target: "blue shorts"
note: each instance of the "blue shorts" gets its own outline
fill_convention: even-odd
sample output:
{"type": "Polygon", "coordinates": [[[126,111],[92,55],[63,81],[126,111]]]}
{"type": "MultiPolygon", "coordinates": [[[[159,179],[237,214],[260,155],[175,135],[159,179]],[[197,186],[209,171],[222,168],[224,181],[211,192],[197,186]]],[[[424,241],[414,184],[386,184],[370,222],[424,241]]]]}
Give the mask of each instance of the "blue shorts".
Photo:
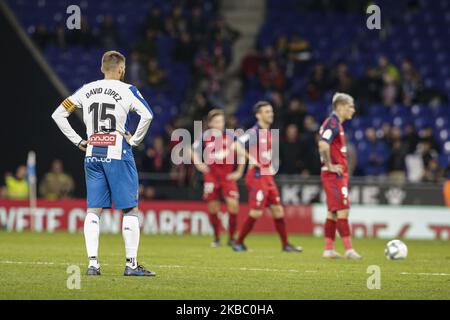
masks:
{"type": "Polygon", "coordinates": [[[87,191],[87,208],[111,208],[113,202],[116,209],[126,209],[136,207],[138,203],[138,175],[134,159],[120,160],[96,157],[86,157],[84,166],[85,172],[87,191]]]}

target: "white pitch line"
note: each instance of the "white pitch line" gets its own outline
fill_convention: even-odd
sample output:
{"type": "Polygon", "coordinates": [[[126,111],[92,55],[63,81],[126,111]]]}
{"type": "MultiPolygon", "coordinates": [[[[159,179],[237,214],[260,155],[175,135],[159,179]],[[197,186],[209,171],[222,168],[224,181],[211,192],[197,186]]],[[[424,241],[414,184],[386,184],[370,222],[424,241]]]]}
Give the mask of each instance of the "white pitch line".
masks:
{"type": "Polygon", "coordinates": [[[450,274],[444,273],[414,273],[404,272],[399,273],[402,275],[416,275],[433,276],[450,276],[450,274]]]}
{"type": "Polygon", "coordinates": [[[250,268],[243,267],[239,268],[229,268],[232,270],[249,271],[255,271],[272,272],[295,272],[297,273],[301,271],[297,270],[282,270],[278,269],[262,268],[250,268]]]}
{"type": "MultiPolygon", "coordinates": [[[[245,267],[237,268],[239,267],[227,268],[217,268],[211,267],[193,266],[171,265],[153,265],[154,267],[161,268],[167,268],[171,269],[180,268],[211,270],[220,270],[243,271],[270,272],[278,272],[299,273],[303,271],[292,269],[282,269],[260,268],[249,268],[245,267]]],[[[85,263],[79,263],[61,262],[57,263],[55,262],[33,261],[17,261],[5,260],[0,262],[0,264],[15,264],[38,265],[57,265],[61,266],[78,265],[82,265],[85,263]]],[[[123,266],[118,264],[113,265],[111,264],[101,263],[101,265],[106,266],[123,266]]],[[[313,273],[318,271],[312,270],[306,270],[302,272],[309,273],[313,273]]]]}

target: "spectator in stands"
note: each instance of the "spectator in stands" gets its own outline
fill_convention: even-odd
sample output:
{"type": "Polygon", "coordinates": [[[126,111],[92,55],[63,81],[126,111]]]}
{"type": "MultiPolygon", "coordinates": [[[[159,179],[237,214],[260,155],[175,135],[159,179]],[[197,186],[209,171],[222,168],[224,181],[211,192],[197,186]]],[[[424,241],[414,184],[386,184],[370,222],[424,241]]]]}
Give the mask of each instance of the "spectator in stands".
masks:
{"type": "Polygon", "coordinates": [[[421,130],[420,130],[419,134],[421,142],[422,141],[426,141],[430,143],[432,149],[436,150],[438,153],[440,150],[440,146],[439,144],[434,137],[434,132],[433,127],[430,126],[426,126],[426,127],[421,130]]]}
{"type": "Polygon", "coordinates": [[[339,63],[336,67],[334,76],[332,82],[333,80],[333,87],[336,91],[340,92],[344,92],[349,94],[354,95],[354,84],[353,79],[348,70],[348,66],[344,63],[339,63]]]}
{"type": "Polygon", "coordinates": [[[371,104],[381,102],[381,95],[383,84],[381,77],[379,77],[375,68],[369,67],[366,71],[364,76],[358,81],[358,104],[362,103],[365,104],[371,104]]]}
{"type": "Polygon", "coordinates": [[[7,197],[13,200],[21,200],[28,199],[29,189],[27,178],[27,169],[25,165],[19,165],[16,170],[15,176],[8,172],[5,174],[5,178],[7,197]]]}
{"type": "Polygon", "coordinates": [[[87,18],[86,16],[82,16],[81,21],[81,29],[79,30],[74,31],[70,33],[70,41],[72,45],[81,46],[85,48],[86,49],[88,49],[97,44],[96,38],[93,34],[87,18]]]}
{"type": "Polygon", "coordinates": [[[166,74],[159,66],[158,62],[156,58],[151,58],[148,60],[147,67],[147,81],[149,85],[157,87],[162,86],[166,78],[166,74]]]}
{"type": "Polygon", "coordinates": [[[367,148],[362,153],[360,158],[361,168],[363,169],[364,175],[371,176],[383,175],[386,171],[387,161],[389,157],[389,149],[387,145],[384,141],[377,138],[376,132],[374,128],[368,127],[365,132],[367,143],[367,148]]]}
{"type": "Polygon", "coordinates": [[[174,54],[174,60],[185,64],[191,67],[193,65],[193,61],[196,53],[196,46],[193,42],[190,34],[186,32],[182,32],[179,38],[175,47],[174,54]]]}
{"type": "Polygon", "coordinates": [[[431,140],[424,138],[426,139],[421,139],[417,147],[417,153],[422,157],[424,172],[423,177],[423,181],[433,181],[437,180],[437,178],[441,176],[441,172],[439,172],[438,163],[438,153],[433,147],[431,140]]]}
{"type": "Polygon", "coordinates": [[[144,23],[144,27],[146,31],[150,30],[156,33],[162,32],[164,29],[164,19],[161,13],[161,10],[159,6],[153,6],[150,10],[146,18],[144,23]]]}
{"type": "Polygon", "coordinates": [[[307,136],[305,137],[305,133],[302,134],[303,138],[301,140],[303,145],[302,150],[304,150],[307,155],[306,164],[307,168],[302,173],[303,176],[307,176],[312,175],[316,176],[320,175],[321,171],[321,164],[320,155],[317,146],[319,141],[321,137],[318,131],[314,132],[311,139],[307,136]]]}
{"type": "Polygon", "coordinates": [[[106,15],[99,29],[99,38],[102,45],[106,50],[110,50],[117,49],[121,44],[119,33],[116,26],[113,15],[106,15]]]}
{"type": "Polygon", "coordinates": [[[257,50],[253,49],[247,53],[242,61],[241,65],[241,69],[243,73],[244,79],[245,80],[251,80],[256,78],[257,76],[261,61],[261,58],[257,50]]]}
{"type": "Polygon", "coordinates": [[[225,75],[226,65],[225,57],[222,55],[217,56],[208,76],[208,90],[207,88],[208,95],[208,99],[215,107],[222,108],[224,107],[223,96],[222,88],[225,75]]]}
{"type": "Polygon", "coordinates": [[[402,72],[401,78],[402,82],[402,95],[403,105],[410,106],[417,101],[418,96],[422,88],[421,79],[420,75],[414,68],[410,60],[405,58],[403,59],[401,68],[402,72]]]}
{"type": "Polygon", "coordinates": [[[306,107],[302,100],[298,97],[293,97],[290,101],[288,107],[288,108],[284,115],[284,123],[285,125],[294,124],[301,130],[303,130],[303,123],[307,113],[306,107]]]}
{"type": "Polygon", "coordinates": [[[382,123],[381,128],[379,131],[380,138],[389,146],[390,140],[393,134],[395,135],[398,132],[392,132],[393,128],[389,122],[386,121],[382,123]]]}
{"type": "Polygon", "coordinates": [[[0,199],[6,199],[8,196],[8,194],[6,186],[0,186],[0,199]]]}
{"type": "Polygon", "coordinates": [[[281,69],[276,59],[269,61],[268,65],[262,68],[259,75],[260,83],[263,88],[267,90],[271,89],[280,91],[284,89],[285,83],[285,78],[284,73],[281,69]]]}
{"type": "Polygon", "coordinates": [[[165,146],[162,136],[156,136],[153,140],[152,146],[147,148],[145,155],[142,161],[142,170],[147,172],[162,173],[167,173],[170,171],[171,163],[170,158],[170,154],[165,146]]]}
{"type": "Polygon", "coordinates": [[[297,33],[293,35],[291,41],[289,42],[288,49],[289,60],[292,61],[297,62],[301,62],[310,61],[312,57],[311,48],[309,42],[301,37],[301,35],[297,33]]]}
{"type": "MultiPolygon", "coordinates": [[[[402,135],[401,128],[397,126],[395,126],[391,127],[389,123],[386,124],[390,127],[386,127],[385,131],[381,131],[383,132],[383,138],[390,148],[392,148],[394,143],[399,140],[401,144],[402,142],[402,135]]],[[[406,154],[408,151],[406,148],[405,150],[406,154]]]]}
{"type": "Polygon", "coordinates": [[[306,115],[303,121],[303,128],[302,135],[305,141],[309,144],[314,143],[314,141],[319,130],[319,125],[314,117],[310,115],[306,115]]]}
{"type": "Polygon", "coordinates": [[[319,128],[319,125],[314,117],[310,115],[306,115],[304,119],[303,126],[303,131],[307,134],[312,136],[313,135],[318,132],[319,128]]]}
{"type": "Polygon", "coordinates": [[[155,187],[151,186],[146,186],[144,189],[143,194],[143,198],[146,200],[151,200],[155,199],[156,194],[156,190],[155,187]]]}
{"type": "Polygon", "coordinates": [[[306,167],[304,159],[306,155],[305,151],[300,143],[299,138],[299,134],[297,126],[295,124],[291,124],[286,127],[284,140],[280,143],[280,173],[287,174],[300,174],[306,167]]]}
{"type": "Polygon", "coordinates": [[[199,6],[195,6],[191,11],[191,19],[188,21],[187,26],[188,33],[191,35],[193,41],[196,45],[197,46],[204,40],[205,36],[207,33],[207,22],[205,18],[204,17],[202,8],[199,6]]]}
{"type": "Polygon", "coordinates": [[[394,106],[397,101],[399,93],[398,85],[395,79],[391,76],[387,74],[383,77],[383,79],[382,100],[384,105],[388,107],[394,106]]]}
{"type": "Polygon", "coordinates": [[[314,67],[313,71],[309,78],[307,86],[307,94],[309,99],[314,100],[318,100],[330,87],[327,70],[326,71],[325,65],[321,63],[316,63],[314,67]]]}
{"type": "Polygon", "coordinates": [[[222,42],[226,42],[229,45],[233,44],[240,36],[240,32],[235,29],[231,27],[225,19],[225,18],[219,16],[214,22],[214,24],[211,32],[212,36],[211,38],[214,39],[218,40],[222,42]]]}
{"type": "Polygon", "coordinates": [[[439,167],[439,164],[437,158],[432,158],[428,163],[425,168],[424,172],[423,181],[426,182],[433,182],[435,183],[439,181],[443,176],[443,169],[439,167]]]}
{"type": "Polygon", "coordinates": [[[197,52],[195,57],[194,64],[196,68],[196,71],[198,79],[200,79],[207,78],[212,71],[213,65],[212,58],[207,48],[205,47],[201,47],[197,52]]]}
{"type": "Polygon", "coordinates": [[[66,29],[64,25],[62,24],[61,24],[56,27],[55,32],[53,36],[53,41],[54,45],[58,47],[63,49],[67,47],[68,43],[67,42],[66,29]]]}
{"type": "Polygon", "coordinates": [[[286,60],[288,55],[289,49],[289,40],[288,38],[284,33],[277,38],[276,42],[275,47],[277,58],[281,63],[281,64],[285,64],[287,62],[286,60]]]}
{"type": "Polygon", "coordinates": [[[156,56],[156,44],[158,36],[158,32],[152,29],[147,29],[145,33],[145,37],[139,41],[137,43],[135,47],[136,50],[140,53],[143,58],[144,62],[151,58],[156,56]]]}
{"type": "Polygon", "coordinates": [[[237,117],[233,115],[228,115],[230,116],[226,116],[226,127],[227,129],[236,130],[241,128],[239,124],[239,121],[237,117]]]}
{"type": "Polygon", "coordinates": [[[177,38],[179,35],[178,30],[175,25],[172,16],[166,16],[164,20],[164,34],[169,37],[173,38],[177,38]]]}
{"type": "Polygon", "coordinates": [[[271,103],[273,108],[274,114],[274,119],[271,127],[274,129],[278,129],[283,130],[284,122],[283,124],[285,109],[284,102],[284,98],[283,94],[279,91],[271,91],[267,94],[269,94],[269,100],[271,103]]]}
{"type": "Polygon", "coordinates": [[[406,181],[405,171],[406,169],[405,160],[407,153],[407,146],[402,143],[401,139],[395,139],[391,145],[391,152],[387,163],[388,173],[389,176],[393,182],[398,184],[402,184],[406,181]]]}
{"type": "Polygon", "coordinates": [[[185,19],[183,15],[183,8],[182,6],[178,4],[173,7],[171,14],[171,18],[173,26],[177,35],[179,35],[187,29],[187,24],[185,19]]]}
{"type": "Polygon", "coordinates": [[[381,79],[385,79],[385,77],[389,77],[390,81],[391,80],[396,84],[398,83],[400,79],[400,75],[398,69],[384,56],[380,56],[378,59],[378,65],[377,72],[378,74],[381,79]]]}
{"type": "Polygon", "coordinates": [[[411,123],[409,123],[405,125],[404,141],[407,147],[407,153],[414,153],[418,144],[419,140],[419,138],[416,127],[411,123]]]}
{"type": "MultiPolygon", "coordinates": [[[[288,46],[288,50],[286,62],[286,77],[290,79],[294,77],[295,75],[299,75],[305,72],[312,59],[311,48],[309,42],[304,39],[298,34],[294,34],[291,39],[288,46]]],[[[284,62],[284,58],[282,61],[284,62]]]]}
{"type": "Polygon", "coordinates": [[[276,52],[275,48],[272,46],[268,46],[264,48],[262,55],[262,61],[261,67],[267,66],[269,63],[269,62],[277,59],[276,52]]]}
{"type": "Polygon", "coordinates": [[[72,177],[66,173],[64,173],[63,164],[60,160],[57,159],[52,162],[50,172],[46,173],[42,181],[39,186],[40,195],[49,200],[52,200],[70,198],[71,195],[74,189],[74,182],[72,177]]]}
{"type": "Polygon", "coordinates": [[[206,116],[211,109],[213,108],[207,99],[205,94],[203,93],[197,93],[194,98],[194,100],[190,108],[191,109],[193,113],[192,118],[193,116],[193,120],[201,121],[205,120],[206,116]]]}
{"type": "Polygon", "coordinates": [[[135,50],[131,52],[128,66],[126,75],[128,79],[129,82],[139,88],[141,88],[143,85],[145,77],[145,71],[142,66],[141,57],[138,51],[135,50]]]}

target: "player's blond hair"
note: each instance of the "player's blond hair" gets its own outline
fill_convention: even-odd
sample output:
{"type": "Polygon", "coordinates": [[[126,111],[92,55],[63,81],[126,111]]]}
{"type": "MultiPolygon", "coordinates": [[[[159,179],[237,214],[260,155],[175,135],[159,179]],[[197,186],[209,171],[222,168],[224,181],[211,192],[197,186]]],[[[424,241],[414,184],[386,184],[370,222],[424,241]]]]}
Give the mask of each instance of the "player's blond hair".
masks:
{"type": "Polygon", "coordinates": [[[354,98],[348,94],[344,93],[336,92],[333,97],[332,100],[332,104],[333,110],[335,110],[338,104],[347,103],[353,104],[354,100],[354,98]]]}
{"type": "Polygon", "coordinates": [[[216,117],[217,116],[225,116],[225,114],[223,110],[221,109],[213,109],[208,113],[207,117],[207,121],[208,123],[212,121],[212,119],[216,117]]]}
{"type": "Polygon", "coordinates": [[[105,52],[102,58],[102,69],[105,73],[106,72],[116,69],[119,65],[124,64],[126,60],[124,55],[117,51],[108,51],[106,52],[105,52]]]}

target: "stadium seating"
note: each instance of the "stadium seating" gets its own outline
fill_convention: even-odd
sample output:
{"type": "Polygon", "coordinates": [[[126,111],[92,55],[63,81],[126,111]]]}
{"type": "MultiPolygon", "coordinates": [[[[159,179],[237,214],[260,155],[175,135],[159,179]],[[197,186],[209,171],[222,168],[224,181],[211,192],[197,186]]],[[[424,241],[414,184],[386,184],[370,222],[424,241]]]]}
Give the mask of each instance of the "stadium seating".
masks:
{"type": "MultiPolygon", "coordinates": [[[[408,1],[377,0],[377,4],[381,6],[383,23],[392,22],[383,26],[388,30],[386,38],[379,37],[377,32],[368,32],[365,14],[336,12],[328,13],[302,11],[298,9],[299,2],[295,0],[267,0],[266,18],[257,37],[257,48],[263,48],[273,44],[279,35],[291,36],[297,32],[311,44],[314,59],[331,65],[344,60],[354,78],[362,76],[367,67],[376,65],[378,56],[383,55],[398,66],[404,57],[410,58],[422,77],[426,87],[437,89],[448,94],[450,90],[450,40],[450,18],[450,2],[443,0],[430,1],[417,0],[421,10],[410,10],[408,1]]],[[[434,128],[434,135],[442,151],[439,159],[444,168],[450,164],[449,136],[450,132],[450,105],[439,105],[435,106],[417,105],[411,107],[396,105],[387,111],[383,105],[375,104],[367,107],[366,113],[356,116],[348,130],[349,137],[361,156],[367,146],[364,129],[371,126],[379,131],[385,122],[402,129],[408,124],[413,123],[418,130],[428,127],[434,128]]],[[[186,65],[172,61],[171,56],[175,41],[169,37],[161,36],[157,41],[157,56],[159,64],[168,74],[168,85],[163,89],[146,86],[142,91],[154,108],[159,120],[153,127],[152,134],[162,133],[165,126],[178,112],[191,76],[186,65]]],[[[109,0],[81,1],[81,9],[93,29],[97,28],[106,14],[113,15],[120,26],[119,30],[124,41],[122,50],[127,53],[139,36],[146,14],[153,5],[159,5],[164,13],[170,12],[171,2],[160,0],[139,1],[135,0],[114,1],[114,7],[109,0]]],[[[99,62],[103,49],[96,47],[85,49],[81,47],[71,47],[63,49],[48,45],[43,54],[57,73],[71,91],[76,90],[81,84],[99,78],[99,62]]],[[[50,29],[64,22],[64,12],[71,1],[33,0],[7,1],[27,31],[31,35],[36,28],[36,21],[43,23],[50,29]]],[[[255,83],[249,80],[236,114],[244,126],[251,124],[253,117],[251,107],[256,100],[266,98],[266,93],[255,83]]],[[[308,111],[320,123],[330,110],[330,91],[319,99],[312,101],[305,100],[308,111]]],[[[289,79],[286,92],[304,97],[310,69],[289,79]]],[[[204,8],[207,13],[209,7],[206,0],[204,8]]]]}
{"type": "MultiPolygon", "coordinates": [[[[168,82],[164,89],[154,88],[146,85],[141,91],[155,110],[159,121],[153,125],[148,141],[155,135],[162,133],[165,125],[176,114],[183,100],[190,78],[187,66],[173,61],[171,57],[174,46],[174,39],[162,35],[157,41],[157,57],[159,65],[168,74],[168,82]]],[[[126,54],[137,40],[142,30],[142,26],[147,14],[152,6],[158,5],[166,15],[171,11],[172,6],[171,2],[160,0],[141,1],[135,0],[128,0],[118,1],[103,0],[99,1],[81,1],[80,6],[82,15],[86,17],[92,30],[97,30],[105,15],[111,15],[115,18],[121,38],[122,48],[117,48],[126,54]]],[[[104,50],[97,45],[88,49],[70,46],[66,48],[60,48],[49,44],[44,50],[44,56],[72,93],[84,83],[98,79],[101,75],[99,69],[99,62],[104,50]]],[[[44,24],[48,30],[54,30],[57,25],[65,24],[67,6],[74,4],[68,0],[57,1],[51,0],[17,0],[7,2],[29,35],[32,35],[38,24],[44,24]]],[[[209,2],[205,0],[204,5],[205,15],[211,17],[209,2]]],[[[132,120],[131,127],[138,124],[132,120]]]]}
{"type": "MultiPolygon", "coordinates": [[[[392,21],[388,26],[384,25],[389,31],[386,38],[380,38],[377,32],[370,33],[366,27],[367,16],[361,13],[343,12],[328,13],[300,10],[300,2],[293,0],[267,0],[266,19],[260,29],[257,40],[257,47],[261,49],[275,44],[276,39],[281,35],[285,35],[289,38],[295,34],[299,34],[311,44],[314,60],[323,62],[330,66],[341,61],[346,62],[350,73],[356,78],[361,77],[368,66],[376,66],[378,57],[384,55],[395,65],[400,66],[401,60],[406,57],[410,58],[420,73],[426,87],[436,89],[450,94],[450,40],[450,24],[450,3],[444,0],[432,1],[418,0],[419,10],[408,10],[409,1],[398,1],[380,0],[375,2],[382,8],[382,22],[392,21]]],[[[414,124],[419,131],[426,127],[432,127],[442,150],[448,141],[450,117],[450,105],[431,106],[417,105],[410,107],[398,105],[388,109],[382,105],[377,104],[368,106],[367,114],[357,116],[347,128],[351,142],[356,146],[359,158],[363,160],[367,145],[363,129],[372,126],[378,131],[385,122],[402,129],[409,123],[414,124]]],[[[305,101],[308,110],[320,123],[330,110],[330,96],[326,95],[315,101],[305,101]]],[[[285,91],[295,95],[306,96],[305,91],[310,69],[291,78],[285,91]]],[[[245,114],[249,103],[246,98],[239,107],[238,114],[245,114]]],[[[448,166],[449,158],[447,154],[441,154],[440,161],[444,168],[448,166]]],[[[244,96],[246,97],[258,95],[254,88],[244,96]]],[[[384,152],[382,147],[378,152],[384,152]]]]}

